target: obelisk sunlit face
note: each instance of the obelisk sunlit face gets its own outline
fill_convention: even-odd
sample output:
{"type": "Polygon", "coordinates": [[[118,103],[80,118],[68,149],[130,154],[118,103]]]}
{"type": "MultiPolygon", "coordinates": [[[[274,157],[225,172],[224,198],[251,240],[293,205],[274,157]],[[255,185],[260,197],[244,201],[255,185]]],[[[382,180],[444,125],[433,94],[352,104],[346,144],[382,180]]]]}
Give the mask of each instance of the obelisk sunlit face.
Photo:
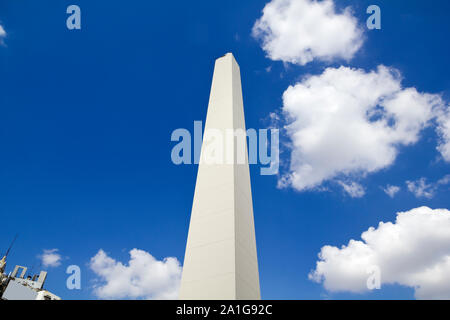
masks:
{"type": "MultiPolygon", "coordinates": [[[[200,161],[189,230],[179,299],[260,299],[260,294],[252,199],[248,161],[245,156],[243,163],[238,161],[210,163],[206,161],[200,161]]],[[[216,60],[205,129],[205,133],[209,130],[222,131],[233,130],[245,130],[245,124],[239,67],[231,52],[216,60]]],[[[237,140],[231,139],[231,151],[240,148],[247,150],[246,140],[237,147],[237,140]]],[[[200,158],[208,156],[208,144],[203,143],[200,158]]]]}

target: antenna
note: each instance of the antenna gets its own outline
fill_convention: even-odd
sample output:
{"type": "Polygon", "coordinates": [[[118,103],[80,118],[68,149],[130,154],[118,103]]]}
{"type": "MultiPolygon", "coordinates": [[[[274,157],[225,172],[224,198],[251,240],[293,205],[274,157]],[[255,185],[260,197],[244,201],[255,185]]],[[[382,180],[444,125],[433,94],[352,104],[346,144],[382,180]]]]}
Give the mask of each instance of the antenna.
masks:
{"type": "Polygon", "coordinates": [[[16,234],[14,238],[6,252],[5,257],[7,257],[12,247],[18,236],[18,234],[16,234]]]}

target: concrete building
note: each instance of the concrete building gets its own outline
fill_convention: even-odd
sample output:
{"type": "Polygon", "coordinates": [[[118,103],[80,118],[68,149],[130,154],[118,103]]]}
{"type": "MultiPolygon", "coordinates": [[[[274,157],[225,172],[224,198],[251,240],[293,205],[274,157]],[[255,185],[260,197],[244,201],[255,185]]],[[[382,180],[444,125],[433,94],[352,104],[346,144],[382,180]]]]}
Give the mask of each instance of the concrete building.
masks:
{"type": "Polygon", "coordinates": [[[221,163],[208,163],[205,159],[209,142],[206,138],[206,131],[215,130],[226,135],[226,131],[245,130],[245,123],[240,73],[240,69],[232,53],[228,53],[216,60],[205,127],[205,133],[202,146],[184,262],[182,278],[179,298],[188,300],[205,299],[211,300],[230,299],[244,299],[255,300],[260,299],[260,291],[250,177],[248,162],[247,143],[245,138],[240,142],[233,138],[222,151],[228,160],[230,156],[234,161],[221,163]],[[237,160],[238,154],[245,154],[243,162],[237,160]]]}
{"type": "Polygon", "coordinates": [[[12,273],[8,274],[8,275],[4,273],[6,265],[6,255],[0,261],[0,296],[2,300],[61,300],[59,297],[48,291],[43,288],[47,275],[47,271],[42,271],[38,274],[26,276],[27,268],[22,266],[16,265],[12,273]]]}

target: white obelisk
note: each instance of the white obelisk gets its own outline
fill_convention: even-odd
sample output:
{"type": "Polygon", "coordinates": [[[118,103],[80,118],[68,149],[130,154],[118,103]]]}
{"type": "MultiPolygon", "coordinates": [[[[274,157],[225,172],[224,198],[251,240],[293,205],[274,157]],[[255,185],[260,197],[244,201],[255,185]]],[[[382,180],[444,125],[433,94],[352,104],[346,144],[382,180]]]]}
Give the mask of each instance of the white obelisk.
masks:
{"type": "MultiPolygon", "coordinates": [[[[238,147],[245,148],[245,162],[234,161],[212,164],[203,162],[207,147],[204,136],[193,203],[179,298],[186,300],[196,300],[200,299],[211,300],[255,300],[260,299],[260,291],[252,200],[246,141],[239,143],[235,139],[231,139],[235,158],[238,147]]],[[[239,66],[231,52],[216,60],[205,127],[205,136],[209,129],[224,131],[240,129],[245,131],[245,124],[240,74],[239,66]]]]}

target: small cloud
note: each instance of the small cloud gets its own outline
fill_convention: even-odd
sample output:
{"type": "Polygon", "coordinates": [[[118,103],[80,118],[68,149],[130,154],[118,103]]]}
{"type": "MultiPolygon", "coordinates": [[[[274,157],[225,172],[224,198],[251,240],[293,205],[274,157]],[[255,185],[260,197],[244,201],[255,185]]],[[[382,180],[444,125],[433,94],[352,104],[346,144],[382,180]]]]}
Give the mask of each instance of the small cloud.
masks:
{"type": "Polygon", "coordinates": [[[266,66],[265,71],[268,73],[270,73],[272,69],[272,66],[271,65],[267,67],[266,66]]]}
{"type": "Polygon", "coordinates": [[[447,108],[442,108],[438,117],[437,118],[438,127],[436,129],[439,136],[439,144],[437,148],[446,162],[450,162],[450,106],[445,107],[447,108]]]}
{"type": "Polygon", "coordinates": [[[420,198],[427,198],[429,199],[433,198],[436,189],[434,185],[426,183],[426,178],[421,178],[421,179],[414,181],[406,181],[406,184],[409,191],[415,195],[415,197],[420,198]]]}
{"type": "Polygon", "coordinates": [[[41,260],[44,267],[57,267],[61,265],[61,259],[62,261],[61,255],[57,252],[60,250],[56,249],[44,249],[42,254],[38,256],[41,260]]]}
{"type": "Polygon", "coordinates": [[[432,183],[427,183],[427,179],[423,177],[417,180],[413,181],[406,181],[407,189],[412,193],[418,198],[425,198],[429,199],[433,198],[436,193],[441,187],[450,184],[450,174],[440,179],[436,182],[432,183]]]}
{"type": "Polygon", "coordinates": [[[3,40],[6,36],[7,34],[2,25],[0,25],[0,44],[3,44],[3,40]]]}
{"type": "Polygon", "coordinates": [[[350,184],[347,184],[341,181],[337,182],[342,186],[344,190],[350,197],[355,198],[360,198],[364,196],[365,195],[365,191],[363,187],[359,184],[355,182],[351,182],[350,184]]]}
{"type": "Polygon", "coordinates": [[[400,191],[400,187],[396,186],[387,185],[383,190],[389,197],[394,198],[396,194],[400,191]]]}
{"type": "Polygon", "coordinates": [[[440,185],[446,185],[450,183],[450,174],[448,175],[447,175],[440,179],[437,183],[440,185]]]}

